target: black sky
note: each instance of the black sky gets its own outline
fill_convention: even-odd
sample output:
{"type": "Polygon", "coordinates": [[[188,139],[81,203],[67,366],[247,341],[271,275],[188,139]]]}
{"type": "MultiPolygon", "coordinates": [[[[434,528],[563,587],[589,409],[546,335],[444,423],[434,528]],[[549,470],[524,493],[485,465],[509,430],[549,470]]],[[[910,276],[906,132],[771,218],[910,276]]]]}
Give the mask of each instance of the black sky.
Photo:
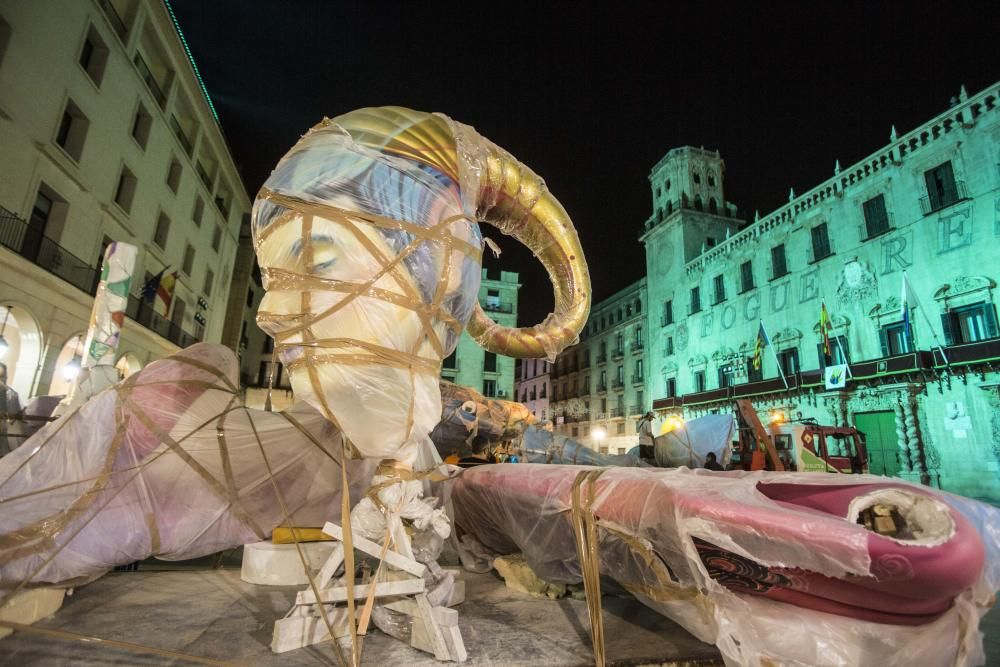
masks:
{"type": "MultiPolygon", "coordinates": [[[[277,161],[305,130],[322,118],[365,106],[392,104],[445,113],[474,127],[542,175],[576,222],[590,266],[596,300],[643,276],[646,261],[636,233],[651,211],[648,171],[669,148],[687,144],[719,150],[726,162],[725,193],[749,217],[756,208],[763,214],[786,202],[790,186],[801,193],[831,175],[835,159],[845,167],[887,143],[891,124],[902,134],[945,109],[962,84],[973,94],[1000,76],[996,10],[992,3],[837,2],[813,7],[813,3],[547,2],[340,2],[332,0],[170,0],[216,107],[251,198],[277,161]]],[[[500,237],[503,268],[522,272],[521,324],[533,324],[552,307],[545,272],[512,240],[500,237]]]]}

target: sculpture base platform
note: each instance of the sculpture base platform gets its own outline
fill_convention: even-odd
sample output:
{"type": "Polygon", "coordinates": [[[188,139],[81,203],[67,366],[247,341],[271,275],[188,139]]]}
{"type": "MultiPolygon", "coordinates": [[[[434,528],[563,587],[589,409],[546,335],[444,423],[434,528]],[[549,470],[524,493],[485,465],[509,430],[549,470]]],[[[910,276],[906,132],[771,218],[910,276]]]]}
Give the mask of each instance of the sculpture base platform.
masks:
{"type": "MultiPolygon", "coordinates": [[[[37,588],[25,590],[16,594],[11,601],[0,609],[0,620],[26,625],[30,625],[50,616],[61,608],[67,590],[63,588],[37,588]]],[[[0,627],[0,638],[6,637],[14,631],[8,628],[0,627]]]]}
{"type": "MultiPolygon", "coordinates": [[[[270,540],[244,545],[241,578],[245,582],[258,585],[281,586],[303,585],[308,583],[308,578],[304,572],[300,556],[295,544],[273,544],[270,540]]],[[[309,565],[314,571],[319,569],[334,550],[334,542],[306,542],[299,545],[309,565]]]]}

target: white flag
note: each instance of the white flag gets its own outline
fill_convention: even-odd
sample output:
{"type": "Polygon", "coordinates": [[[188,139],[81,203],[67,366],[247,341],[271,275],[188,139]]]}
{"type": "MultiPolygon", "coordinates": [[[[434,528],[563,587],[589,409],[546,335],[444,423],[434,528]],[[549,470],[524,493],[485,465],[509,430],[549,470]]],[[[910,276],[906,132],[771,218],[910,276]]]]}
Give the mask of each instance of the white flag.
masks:
{"type": "Polygon", "coordinates": [[[843,389],[846,385],[848,374],[848,364],[828,365],[825,370],[825,389],[830,390],[843,389]]]}

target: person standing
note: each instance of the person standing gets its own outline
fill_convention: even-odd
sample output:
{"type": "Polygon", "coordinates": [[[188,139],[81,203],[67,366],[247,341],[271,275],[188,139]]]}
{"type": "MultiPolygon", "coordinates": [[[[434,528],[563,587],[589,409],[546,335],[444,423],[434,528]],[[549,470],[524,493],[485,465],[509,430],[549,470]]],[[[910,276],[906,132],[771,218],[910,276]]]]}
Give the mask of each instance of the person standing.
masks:
{"type": "Polygon", "coordinates": [[[0,361],[0,458],[17,447],[20,443],[18,438],[11,437],[11,426],[15,420],[20,418],[22,410],[17,392],[7,384],[8,378],[7,366],[0,361]]]}
{"type": "Polygon", "coordinates": [[[637,426],[639,447],[640,458],[651,461],[655,458],[654,453],[654,441],[652,424],[655,417],[653,412],[649,410],[640,420],[637,426]]]}

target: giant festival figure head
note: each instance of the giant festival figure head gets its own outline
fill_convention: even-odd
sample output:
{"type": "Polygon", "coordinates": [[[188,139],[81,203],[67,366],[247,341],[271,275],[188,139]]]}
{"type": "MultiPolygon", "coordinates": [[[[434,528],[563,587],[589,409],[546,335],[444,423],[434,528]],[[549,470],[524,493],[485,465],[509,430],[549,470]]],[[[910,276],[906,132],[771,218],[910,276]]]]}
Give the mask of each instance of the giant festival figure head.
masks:
{"type": "Polygon", "coordinates": [[[308,402],[340,427],[359,454],[426,469],[435,459],[428,435],[442,414],[438,381],[442,359],[454,350],[464,327],[488,351],[515,357],[552,357],[576,340],[591,307],[589,276],[576,231],[566,213],[539,176],[470,127],[444,116],[394,106],[356,110],[314,126],[281,160],[259,193],[252,210],[254,243],[267,292],[258,312],[258,324],[275,339],[277,352],[288,371],[297,398],[308,402]],[[526,244],[546,267],[555,291],[555,309],[542,324],[527,328],[505,328],[491,321],[478,304],[483,239],[477,223],[483,221],[526,244]]]}

